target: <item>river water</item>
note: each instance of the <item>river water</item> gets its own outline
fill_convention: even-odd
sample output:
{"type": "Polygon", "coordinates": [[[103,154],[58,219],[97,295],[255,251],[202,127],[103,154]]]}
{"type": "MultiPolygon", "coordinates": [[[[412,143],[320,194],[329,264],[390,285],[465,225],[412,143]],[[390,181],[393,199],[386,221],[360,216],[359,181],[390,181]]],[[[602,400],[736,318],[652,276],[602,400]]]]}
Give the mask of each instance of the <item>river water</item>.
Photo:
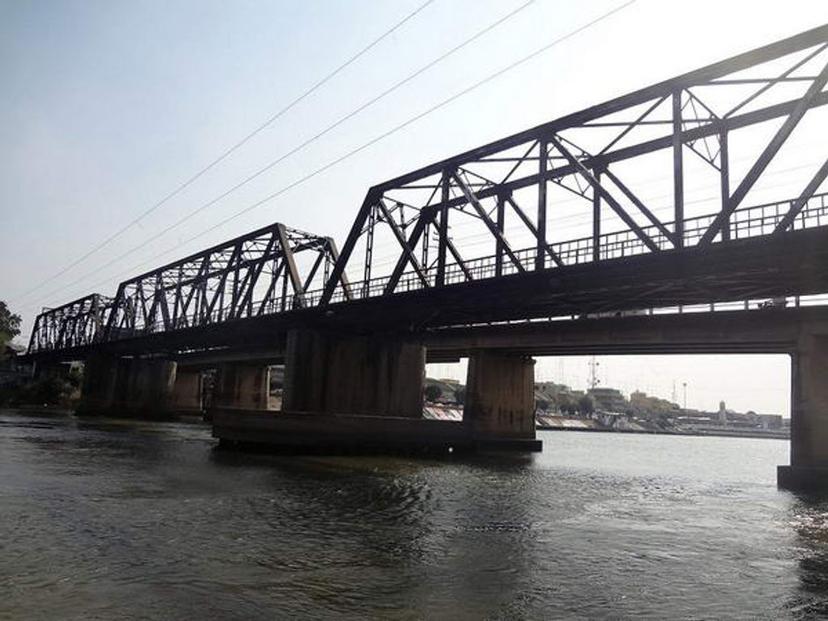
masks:
{"type": "Polygon", "coordinates": [[[281,457],[235,454],[215,450],[208,428],[197,424],[78,419],[68,415],[0,410],[0,619],[160,619],[387,618],[391,619],[574,618],[813,618],[828,611],[828,501],[776,490],[775,465],[787,462],[788,442],[776,440],[557,432],[541,432],[545,451],[535,456],[493,456],[439,460],[375,457],[281,457]]]}

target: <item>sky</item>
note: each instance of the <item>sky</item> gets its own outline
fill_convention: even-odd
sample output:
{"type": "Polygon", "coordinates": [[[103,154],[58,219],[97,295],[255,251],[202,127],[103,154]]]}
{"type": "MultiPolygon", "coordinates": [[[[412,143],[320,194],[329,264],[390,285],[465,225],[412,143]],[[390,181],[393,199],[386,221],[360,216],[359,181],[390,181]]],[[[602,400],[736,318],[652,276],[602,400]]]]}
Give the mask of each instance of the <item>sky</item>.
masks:
{"type": "MultiPolygon", "coordinates": [[[[579,2],[515,0],[433,0],[390,35],[192,184],[109,244],[62,274],[57,274],[150,207],[425,1],[312,0],[308,1],[40,1],[0,0],[0,246],[0,297],[24,318],[22,342],[42,306],[55,306],[94,291],[112,295],[122,279],[276,220],[343,240],[368,187],[409,170],[646,85],[828,22],[828,4],[824,0],[671,2],[638,0],[533,59],[293,188],[213,230],[214,225],[545,44],[624,4],[624,0],[579,2]],[[517,9],[515,15],[291,157],[159,237],[160,232],[466,38],[517,9]]],[[[788,413],[789,360],[783,356],[738,358],[670,356],[601,358],[602,384],[670,396],[673,383],[687,383],[688,406],[714,409],[721,398],[737,409],[788,413]]],[[[587,359],[541,360],[537,377],[583,385],[587,359]]]]}

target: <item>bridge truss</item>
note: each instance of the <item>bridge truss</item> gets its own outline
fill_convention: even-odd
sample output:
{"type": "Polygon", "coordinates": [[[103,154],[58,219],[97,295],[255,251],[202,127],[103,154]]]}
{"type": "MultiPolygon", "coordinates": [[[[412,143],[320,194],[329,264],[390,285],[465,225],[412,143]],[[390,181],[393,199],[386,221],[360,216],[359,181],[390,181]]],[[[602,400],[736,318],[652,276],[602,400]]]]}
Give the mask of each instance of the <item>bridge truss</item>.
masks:
{"type": "MultiPolygon", "coordinates": [[[[110,299],[95,295],[44,313],[37,318],[29,349],[29,353],[81,346],[162,332],[181,330],[304,308],[306,292],[327,282],[338,255],[334,240],[275,223],[122,282],[115,297],[110,299]]],[[[347,297],[349,286],[346,277],[341,275],[339,280],[343,295],[347,297]]]]}
{"type": "MultiPolygon", "coordinates": [[[[788,154],[804,152],[809,137],[823,138],[828,127],[828,29],[826,25],[544,124],[381,183],[368,190],[340,254],[332,239],[273,224],[125,281],[111,300],[96,294],[41,314],[35,324],[28,353],[62,350],[168,332],[180,332],[230,322],[327,307],[351,301],[388,298],[405,292],[447,291],[455,285],[514,278],[647,255],[675,255],[762,236],[778,240],[791,231],[828,225],[828,194],[821,190],[828,174],[824,140],[817,140],[817,161],[784,170],[798,170],[799,180],[779,187],[768,183],[788,154]],[[714,195],[695,201],[688,187],[697,177],[716,190],[714,195]],[[669,185],[666,197],[649,189],[647,174],[669,185]]],[[[558,306],[576,312],[612,312],[613,294],[607,287],[607,299],[594,308],[578,310],[575,297],[558,306]]],[[[432,317],[442,305],[463,300],[453,294],[430,300],[432,317]]],[[[752,284],[729,288],[749,297],[752,284]]],[[[765,276],[754,292],[770,291],[765,276]]],[[[527,287],[504,290],[525,292],[535,286],[527,280],[527,287]]],[[[553,294],[562,299],[571,294],[563,290],[553,294]]]]}
{"type": "MultiPolygon", "coordinates": [[[[528,130],[377,185],[368,191],[332,276],[348,272],[363,276],[352,291],[359,298],[391,295],[398,292],[434,288],[488,278],[673,250],[827,224],[825,195],[815,195],[828,174],[828,158],[813,166],[799,186],[776,200],[745,206],[765,171],[800,128],[802,134],[814,133],[803,121],[807,113],[828,103],[828,26],[824,26],[528,130]],[[719,193],[715,212],[692,213],[685,186],[689,173],[714,181],[719,193]],[[642,170],[657,172],[672,183],[671,204],[661,210],[639,191],[642,170]],[[581,217],[583,236],[567,237],[565,220],[581,217]],[[382,234],[397,251],[378,260],[376,246],[382,234]],[[565,196],[573,196],[582,204],[567,208],[565,196]],[[734,160],[733,143],[747,156],[734,160]],[[735,165],[747,160],[749,165],[743,172],[735,165]]],[[[340,301],[333,278],[320,296],[321,305],[340,301]]]]}

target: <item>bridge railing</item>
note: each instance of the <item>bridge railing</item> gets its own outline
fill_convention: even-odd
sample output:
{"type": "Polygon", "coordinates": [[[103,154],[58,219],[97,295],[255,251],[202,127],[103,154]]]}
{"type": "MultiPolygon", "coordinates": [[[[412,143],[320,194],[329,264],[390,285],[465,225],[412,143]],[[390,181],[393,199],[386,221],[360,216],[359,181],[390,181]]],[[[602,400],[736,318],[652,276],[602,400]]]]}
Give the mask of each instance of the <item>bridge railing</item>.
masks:
{"type": "MultiPolygon", "coordinates": [[[[737,209],[731,217],[729,229],[731,240],[742,239],[772,234],[792,205],[794,200],[785,200],[737,209]]],[[[599,238],[599,260],[603,261],[652,253],[632,228],[603,234],[599,238]]],[[[463,283],[472,280],[480,280],[497,277],[497,258],[495,254],[465,261],[463,265],[451,263],[446,266],[445,285],[463,283]]],[[[565,266],[590,263],[594,261],[592,237],[583,237],[549,244],[565,266]]],[[[794,220],[789,231],[828,225],[828,192],[812,196],[794,220]]],[[[384,276],[365,281],[351,282],[352,299],[365,299],[385,295],[390,276],[384,276]]],[[[717,214],[707,214],[685,219],[684,234],[685,246],[695,246],[717,214]]],[[[393,293],[414,291],[436,286],[434,269],[425,271],[426,284],[415,271],[404,272],[393,293]]],[[[663,251],[672,248],[672,242],[655,225],[641,228],[663,251]]],[[[514,251],[515,256],[525,271],[535,270],[536,247],[514,251]]],[[[502,275],[516,274],[519,270],[512,261],[504,258],[501,268],[502,275]]],[[[307,292],[305,299],[308,306],[318,305],[323,290],[307,292]]],[[[346,301],[345,294],[339,291],[331,299],[331,304],[346,301]]],[[[670,230],[675,230],[674,221],[664,224],[670,230]]]]}

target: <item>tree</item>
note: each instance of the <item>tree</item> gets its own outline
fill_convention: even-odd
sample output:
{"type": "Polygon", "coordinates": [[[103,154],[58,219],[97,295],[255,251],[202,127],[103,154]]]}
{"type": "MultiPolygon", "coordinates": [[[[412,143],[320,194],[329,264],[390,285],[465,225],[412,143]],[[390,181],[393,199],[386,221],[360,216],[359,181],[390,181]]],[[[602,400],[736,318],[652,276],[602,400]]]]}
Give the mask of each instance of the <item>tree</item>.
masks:
{"type": "Polygon", "coordinates": [[[455,390],[455,400],[457,404],[464,405],[466,396],[466,390],[463,385],[455,390]]]}
{"type": "Polygon", "coordinates": [[[11,313],[5,302],[0,301],[0,347],[4,347],[8,343],[14,338],[20,334],[21,316],[11,313]]]}
{"type": "Polygon", "coordinates": [[[536,409],[546,412],[550,408],[550,403],[547,399],[543,398],[536,398],[536,409]]]}
{"type": "Polygon", "coordinates": [[[442,391],[439,386],[434,384],[430,384],[425,387],[425,396],[426,400],[430,402],[434,402],[442,396],[442,391]]]}
{"type": "Polygon", "coordinates": [[[595,410],[593,398],[589,395],[584,395],[579,398],[578,403],[578,408],[581,414],[592,414],[595,410]]]}

